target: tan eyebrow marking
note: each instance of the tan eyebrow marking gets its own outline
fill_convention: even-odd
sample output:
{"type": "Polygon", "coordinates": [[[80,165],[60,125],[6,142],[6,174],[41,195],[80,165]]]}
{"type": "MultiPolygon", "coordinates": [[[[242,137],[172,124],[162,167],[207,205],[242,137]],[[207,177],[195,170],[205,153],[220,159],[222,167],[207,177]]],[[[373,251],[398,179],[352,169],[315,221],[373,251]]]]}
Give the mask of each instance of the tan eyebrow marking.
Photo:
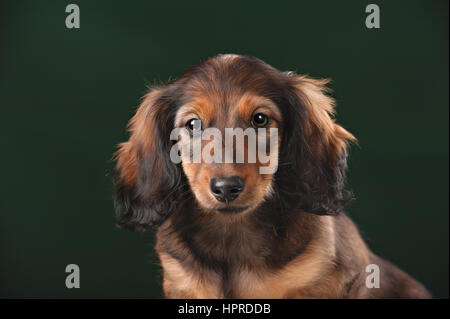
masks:
{"type": "Polygon", "coordinates": [[[210,101],[205,98],[201,97],[192,100],[191,102],[180,107],[176,114],[174,122],[174,127],[180,127],[184,125],[186,121],[193,117],[198,117],[206,126],[210,123],[212,118],[214,114],[214,107],[210,101]]]}
{"type": "Polygon", "coordinates": [[[282,120],[282,116],[280,111],[276,105],[270,100],[264,97],[254,95],[250,93],[245,93],[237,103],[237,111],[240,118],[248,120],[255,112],[259,110],[261,111],[265,110],[267,114],[281,124],[282,120]]]}
{"type": "Polygon", "coordinates": [[[176,114],[174,122],[174,127],[180,127],[184,126],[185,122],[191,118],[194,117],[198,117],[198,116],[195,110],[191,105],[187,104],[188,105],[183,105],[178,111],[176,114]]]}

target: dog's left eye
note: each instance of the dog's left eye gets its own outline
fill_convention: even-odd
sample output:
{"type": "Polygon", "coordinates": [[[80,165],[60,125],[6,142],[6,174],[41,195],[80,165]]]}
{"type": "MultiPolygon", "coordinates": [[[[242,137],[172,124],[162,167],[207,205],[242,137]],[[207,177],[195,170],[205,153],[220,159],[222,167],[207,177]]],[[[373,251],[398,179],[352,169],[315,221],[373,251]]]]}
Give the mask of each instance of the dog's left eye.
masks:
{"type": "Polygon", "coordinates": [[[251,123],[253,127],[258,128],[266,127],[269,121],[269,117],[266,115],[262,113],[255,113],[252,118],[251,123]]]}
{"type": "Polygon", "coordinates": [[[200,130],[201,128],[201,120],[197,118],[194,118],[190,119],[185,123],[185,127],[192,133],[195,130],[200,130]]]}

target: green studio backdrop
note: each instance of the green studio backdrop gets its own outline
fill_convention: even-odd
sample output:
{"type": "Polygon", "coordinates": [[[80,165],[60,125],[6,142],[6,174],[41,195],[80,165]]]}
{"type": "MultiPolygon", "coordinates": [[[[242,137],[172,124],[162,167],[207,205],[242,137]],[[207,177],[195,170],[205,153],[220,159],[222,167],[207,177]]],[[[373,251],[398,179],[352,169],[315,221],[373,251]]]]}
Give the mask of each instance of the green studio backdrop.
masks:
{"type": "Polygon", "coordinates": [[[367,1],[170,1],[97,1],[73,0],[80,8],[80,29],[67,29],[65,25],[67,1],[10,1],[1,3],[0,99],[1,113],[0,278],[0,297],[38,298],[98,298],[161,297],[160,270],[153,252],[154,232],[138,233],[116,229],[113,218],[112,182],[106,173],[114,166],[111,159],[117,144],[127,139],[126,126],[148,85],[174,78],[199,61],[220,53],[235,53],[255,56],[282,70],[291,70],[317,77],[330,77],[337,102],[338,121],[360,140],[350,151],[349,184],[357,197],[347,210],[372,250],[390,260],[425,284],[436,297],[448,298],[448,40],[448,1],[374,1],[380,7],[381,29],[367,29],[365,23],[367,1]],[[66,289],[65,266],[74,263],[81,268],[81,289],[66,289]]]}

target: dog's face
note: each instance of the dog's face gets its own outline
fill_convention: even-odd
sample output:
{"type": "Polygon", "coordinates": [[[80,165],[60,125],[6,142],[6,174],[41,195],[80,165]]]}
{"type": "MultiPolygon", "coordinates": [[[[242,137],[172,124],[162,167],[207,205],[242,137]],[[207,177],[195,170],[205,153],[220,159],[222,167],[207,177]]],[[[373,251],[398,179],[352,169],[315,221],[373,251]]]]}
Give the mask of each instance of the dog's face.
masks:
{"type": "Polygon", "coordinates": [[[255,212],[260,204],[269,201],[280,201],[286,209],[298,209],[317,214],[336,214],[348,200],[343,189],[346,165],[346,141],[354,139],[352,135],[336,124],[330,116],[333,111],[333,101],[326,93],[325,80],[315,80],[302,76],[281,72],[255,58],[232,55],[224,55],[205,61],[187,72],[177,80],[160,87],[151,89],[130,123],[131,139],[120,146],[117,156],[116,197],[118,225],[143,229],[162,222],[187,199],[194,198],[201,210],[207,213],[231,215],[255,212]],[[225,142],[228,129],[245,131],[250,134],[242,139],[232,138],[230,143],[225,142]],[[173,148],[182,136],[183,142],[178,145],[190,146],[188,151],[181,148],[179,152],[181,163],[176,162],[171,156],[173,148]],[[178,128],[182,133],[177,140],[171,140],[171,133],[178,128]],[[195,151],[200,152],[200,161],[193,160],[195,151]],[[204,154],[214,158],[213,162],[204,160],[204,154]],[[276,168],[262,173],[262,169],[272,166],[276,168]],[[230,151],[232,161],[225,160],[230,151]],[[240,152],[244,161],[236,160],[240,152]],[[260,156],[262,151],[266,156],[263,161],[260,156]],[[214,134],[205,134],[214,128],[214,134]],[[256,140],[256,152],[253,146],[256,140]]]}
{"type": "Polygon", "coordinates": [[[217,135],[204,136],[201,142],[199,150],[202,154],[207,152],[213,156],[218,155],[215,161],[207,162],[201,159],[199,163],[194,162],[189,154],[183,157],[182,167],[191,189],[200,206],[206,211],[217,212],[226,214],[241,213],[252,211],[266,198],[271,196],[273,174],[275,170],[266,174],[261,174],[261,167],[266,167],[278,161],[279,129],[282,125],[282,117],[281,112],[277,105],[267,98],[251,91],[238,87],[227,89],[223,87],[209,88],[196,83],[186,89],[186,94],[188,102],[177,111],[174,124],[176,128],[186,128],[189,142],[193,143],[195,124],[198,123],[200,133],[206,133],[211,128],[217,129],[217,135]],[[227,163],[225,159],[225,142],[226,130],[236,130],[237,133],[242,132],[253,134],[254,138],[243,135],[239,137],[234,137],[230,146],[230,155],[231,163],[227,163]],[[255,156],[253,161],[249,153],[258,153],[257,137],[263,138],[266,145],[263,151],[268,151],[269,159],[262,163],[259,156],[255,156]],[[267,132],[273,132],[276,127],[276,141],[271,141],[267,132]],[[237,148],[243,152],[241,163],[237,162],[237,148]],[[271,142],[276,146],[271,150],[268,146],[271,142]],[[213,149],[210,145],[218,147],[213,149]]]}

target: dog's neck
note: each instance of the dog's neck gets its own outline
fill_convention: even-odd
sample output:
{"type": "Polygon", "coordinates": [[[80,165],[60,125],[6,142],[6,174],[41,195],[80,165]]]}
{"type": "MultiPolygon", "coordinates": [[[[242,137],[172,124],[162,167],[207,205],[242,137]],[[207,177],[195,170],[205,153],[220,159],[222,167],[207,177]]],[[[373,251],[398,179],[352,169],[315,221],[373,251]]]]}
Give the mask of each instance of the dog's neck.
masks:
{"type": "Polygon", "coordinates": [[[254,211],[245,213],[241,216],[232,216],[224,215],[218,212],[203,212],[194,201],[190,201],[178,209],[160,228],[158,232],[160,247],[181,261],[192,257],[203,266],[217,268],[212,270],[226,271],[233,267],[242,267],[250,269],[275,269],[280,268],[303,252],[316,237],[324,231],[318,216],[294,210],[287,210],[281,211],[274,203],[266,202],[254,211]],[[179,243],[179,247],[164,247],[164,236],[176,236],[175,240],[179,243]]]}

